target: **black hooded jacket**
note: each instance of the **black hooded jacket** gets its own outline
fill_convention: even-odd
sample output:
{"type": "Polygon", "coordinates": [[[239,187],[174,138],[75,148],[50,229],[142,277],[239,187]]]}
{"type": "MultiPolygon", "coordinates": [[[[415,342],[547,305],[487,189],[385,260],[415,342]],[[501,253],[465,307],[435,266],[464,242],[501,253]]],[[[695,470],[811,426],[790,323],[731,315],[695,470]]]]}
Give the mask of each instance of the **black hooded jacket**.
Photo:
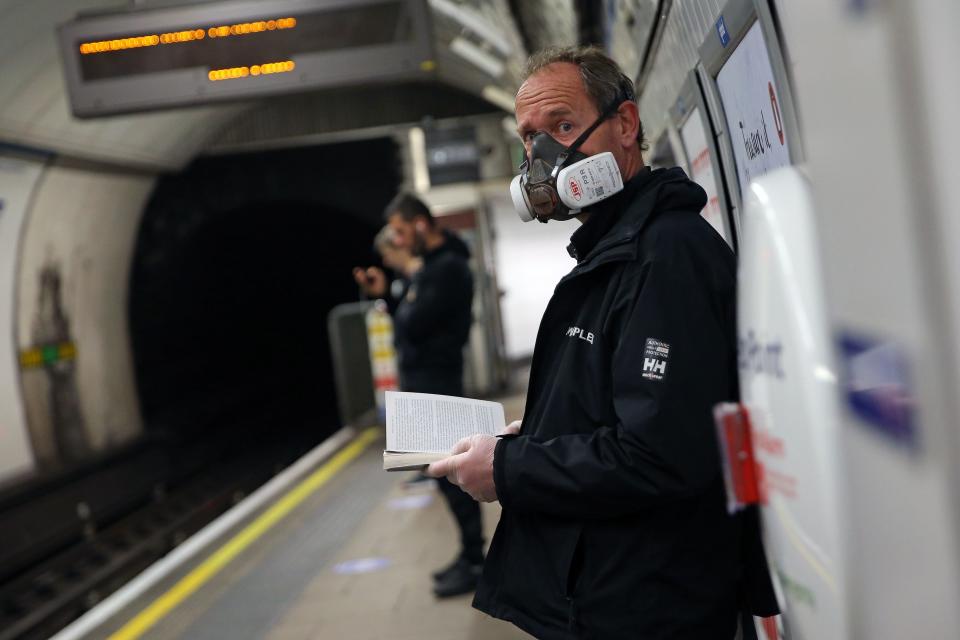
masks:
{"type": "Polygon", "coordinates": [[[463,349],[468,337],[472,319],[473,279],[468,264],[469,250],[464,242],[454,234],[444,231],[445,240],[441,246],[423,255],[423,266],[413,277],[405,294],[394,312],[395,343],[398,353],[401,382],[407,390],[430,392],[453,376],[462,381],[463,349]]]}
{"type": "Polygon", "coordinates": [[[717,403],[738,398],[735,331],[735,258],[729,247],[699,214],[706,201],[705,193],[679,169],[643,170],[617,195],[600,204],[572,239],[571,252],[579,263],[560,281],[544,314],[537,338],[521,435],[497,442],[493,475],[503,511],[474,602],[476,608],[512,622],[539,638],[618,638],[716,640],[734,638],[738,609],[748,607],[765,616],[776,612],[754,520],[727,515],[712,410],[717,403]],[[748,565],[761,563],[759,585],[747,599],[748,565]]]}

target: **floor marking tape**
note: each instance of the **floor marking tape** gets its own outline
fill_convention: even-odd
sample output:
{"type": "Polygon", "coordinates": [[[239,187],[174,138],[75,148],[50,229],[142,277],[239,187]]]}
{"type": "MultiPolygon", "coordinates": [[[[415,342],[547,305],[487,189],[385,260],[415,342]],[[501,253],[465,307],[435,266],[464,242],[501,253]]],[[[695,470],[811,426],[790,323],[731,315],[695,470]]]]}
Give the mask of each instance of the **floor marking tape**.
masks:
{"type": "Polygon", "coordinates": [[[367,447],[382,435],[382,429],[375,427],[364,431],[351,443],[293,489],[166,592],[111,636],[109,640],[135,640],[160,621],[163,617],[200,588],[250,545],[287,515],[313,493],[327,483],[341,470],[360,455],[367,447]]]}

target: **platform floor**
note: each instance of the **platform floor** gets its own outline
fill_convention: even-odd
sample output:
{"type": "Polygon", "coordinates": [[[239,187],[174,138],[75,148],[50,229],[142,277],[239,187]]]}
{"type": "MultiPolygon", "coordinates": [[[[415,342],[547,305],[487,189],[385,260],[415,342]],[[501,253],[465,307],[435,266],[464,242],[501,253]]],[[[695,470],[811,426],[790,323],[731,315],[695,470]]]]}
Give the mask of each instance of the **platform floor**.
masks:
{"type": "MultiPolygon", "coordinates": [[[[458,549],[454,522],[433,482],[406,484],[411,474],[389,474],[381,470],[382,437],[377,438],[356,458],[214,574],[191,580],[199,565],[222,550],[230,538],[250,523],[246,522],[143,597],[108,624],[97,630],[96,637],[165,639],[186,638],[193,640],[255,638],[285,640],[313,638],[396,639],[428,638],[493,640],[531,637],[512,626],[471,609],[471,595],[440,601],[431,594],[431,572],[451,561],[458,549]],[[167,611],[145,617],[144,612],[157,609],[164,599],[178,603],[167,611]]],[[[485,527],[489,541],[499,516],[499,506],[484,505],[485,527]]],[[[504,398],[508,422],[521,416],[522,396],[504,398]]]]}
{"type": "MultiPolygon", "coordinates": [[[[396,484],[369,515],[350,541],[334,558],[333,565],[359,558],[385,558],[392,564],[384,570],[345,577],[330,569],[315,577],[267,637],[276,640],[328,637],[337,638],[414,640],[423,638],[506,639],[529,637],[512,626],[475,611],[470,606],[470,596],[438,601],[431,593],[430,571],[447,563],[456,553],[453,524],[440,496],[432,485],[409,489],[396,484]],[[424,496],[431,499],[424,508],[391,509],[391,504],[416,504],[424,496]]],[[[500,512],[496,506],[487,505],[484,514],[488,531],[491,535],[500,512]]]]}

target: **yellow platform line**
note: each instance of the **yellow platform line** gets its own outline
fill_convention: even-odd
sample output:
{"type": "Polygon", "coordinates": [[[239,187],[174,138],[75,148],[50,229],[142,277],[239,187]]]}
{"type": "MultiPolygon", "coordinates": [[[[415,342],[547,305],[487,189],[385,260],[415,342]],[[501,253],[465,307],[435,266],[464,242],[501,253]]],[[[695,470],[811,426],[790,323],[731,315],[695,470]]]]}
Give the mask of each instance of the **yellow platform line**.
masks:
{"type": "Polygon", "coordinates": [[[111,636],[109,640],[135,640],[156,624],[168,613],[199,589],[237,556],[357,457],[373,442],[381,436],[382,429],[375,427],[364,431],[357,438],[289,492],[171,588],[111,636]]]}

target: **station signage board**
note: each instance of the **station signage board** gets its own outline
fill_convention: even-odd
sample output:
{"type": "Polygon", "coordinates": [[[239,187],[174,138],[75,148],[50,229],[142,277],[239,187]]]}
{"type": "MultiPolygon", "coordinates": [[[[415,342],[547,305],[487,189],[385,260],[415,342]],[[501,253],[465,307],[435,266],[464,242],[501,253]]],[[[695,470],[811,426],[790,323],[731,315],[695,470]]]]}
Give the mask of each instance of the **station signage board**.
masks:
{"type": "Polygon", "coordinates": [[[59,28],[59,39],[71,108],[77,117],[90,117],[249,98],[359,83],[407,79],[433,70],[425,4],[416,0],[276,0],[269,3],[231,0],[152,9],[135,9],[106,14],[82,15],[59,28]]]}
{"type": "Polygon", "coordinates": [[[452,129],[436,129],[430,128],[425,131],[425,139],[427,162],[430,184],[434,186],[463,182],[474,182],[480,180],[480,151],[476,142],[476,135],[473,127],[466,126],[452,129]]]}
{"type": "Polygon", "coordinates": [[[761,25],[756,20],[717,75],[716,81],[724,111],[741,194],[746,194],[750,181],[774,169],[791,164],[788,134],[785,129],[777,85],[761,25]]]}

